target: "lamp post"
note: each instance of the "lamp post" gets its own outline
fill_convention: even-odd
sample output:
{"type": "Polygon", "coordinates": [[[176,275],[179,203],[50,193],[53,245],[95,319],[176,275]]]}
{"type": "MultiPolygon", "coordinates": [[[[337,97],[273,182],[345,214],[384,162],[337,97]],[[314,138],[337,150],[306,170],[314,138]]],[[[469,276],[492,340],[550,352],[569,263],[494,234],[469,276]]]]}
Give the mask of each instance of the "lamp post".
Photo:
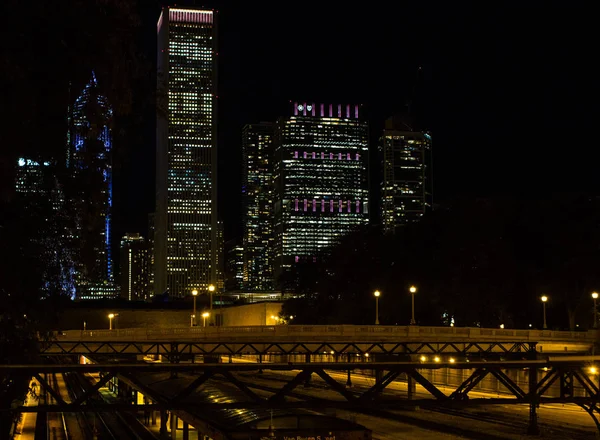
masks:
{"type": "Polygon", "coordinates": [[[111,313],[108,315],[109,321],[109,330],[112,330],[113,329],[112,325],[112,321],[115,316],[113,313],[111,313]]]}
{"type": "MultiPolygon", "coordinates": [[[[215,286],[212,284],[211,283],[208,287],[209,293],[210,309],[210,313],[212,317],[212,315],[213,309],[213,294],[215,290],[215,286]]],[[[211,316],[211,320],[212,318],[211,316]]]]}
{"type": "Polygon", "coordinates": [[[411,294],[412,310],[412,315],[410,323],[410,325],[416,325],[415,314],[415,304],[414,300],[416,291],[417,293],[417,289],[414,285],[410,287],[409,290],[411,294]]]}
{"type": "Polygon", "coordinates": [[[375,325],[379,325],[379,320],[378,301],[381,294],[380,291],[376,290],[374,293],[375,300],[376,304],[376,312],[375,325]]]}
{"type": "Polygon", "coordinates": [[[197,289],[193,289],[195,290],[192,290],[193,302],[193,312],[192,316],[193,318],[191,321],[191,326],[196,326],[196,311],[197,313],[196,306],[196,298],[198,294],[198,290],[197,289]]]}
{"type": "Polygon", "coordinates": [[[546,312],[546,302],[548,301],[548,297],[545,295],[544,294],[541,298],[541,300],[543,304],[543,329],[547,329],[546,312]]]}
{"type": "Polygon", "coordinates": [[[597,300],[599,295],[597,292],[593,292],[592,294],[593,302],[593,314],[594,312],[593,319],[593,328],[596,329],[597,327],[597,300]]]}
{"type": "Polygon", "coordinates": [[[206,319],[211,315],[207,312],[204,312],[202,315],[203,319],[203,327],[206,327],[206,319]]]}

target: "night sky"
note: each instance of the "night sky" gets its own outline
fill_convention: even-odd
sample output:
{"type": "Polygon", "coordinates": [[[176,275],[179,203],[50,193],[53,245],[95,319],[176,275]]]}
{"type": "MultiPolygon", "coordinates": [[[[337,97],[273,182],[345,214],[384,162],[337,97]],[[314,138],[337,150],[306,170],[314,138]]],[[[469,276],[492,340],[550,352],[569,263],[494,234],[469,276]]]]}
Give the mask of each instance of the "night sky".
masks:
{"type": "MultiPolygon", "coordinates": [[[[220,215],[225,224],[226,241],[241,235],[241,128],[245,123],[271,121],[288,110],[289,100],[364,104],[370,123],[373,155],[385,118],[403,110],[410,99],[421,114],[421,125],[432,132],[434,143],[434,202],[440,203],[459,196],[511,195],[517,197],[532,197],[557,191],[599,192],[595,132],[591,117],[598,113],[587,110],[597,91],[591,76],[597,77],[591,11],[576,10],[568,2],[505,2],[493,10],[488,3],[421,2],[363,2],[359,8],[348,2],[281,2],[273,6],[260,6],[260,2],[229,3],[204,5],[219,10],[219,129],[220,215]]],[[[155,112],[147,100],[156,84],[151,74],[134,89],[136,118],[123,119],[115,144],[125,151],[115,169],[115,238],[127,231],[147,233],[147,214],[154,209],[155,112]]],[[[155,72],[156,22],[160,12],[160,2],[141,1],[142,24],[138,45],[155,72]]],[[[371,186],[378,183],[376,173],[371,186]]]]}

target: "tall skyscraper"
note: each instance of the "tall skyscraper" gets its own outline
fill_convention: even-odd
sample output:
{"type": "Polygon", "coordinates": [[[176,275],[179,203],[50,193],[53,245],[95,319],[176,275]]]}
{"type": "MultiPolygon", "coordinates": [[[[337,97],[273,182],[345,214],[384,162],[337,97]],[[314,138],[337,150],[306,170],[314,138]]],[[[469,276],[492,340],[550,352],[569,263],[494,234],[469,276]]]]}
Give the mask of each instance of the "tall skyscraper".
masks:
{"type": "Polygon", "coordinates": [[[72,190],[69,195],[69,205],[73,208],[76,224],[72,237],[75,244],[76,297],[80,299],[94,299],[116,295],[112,262],[111,247],[112,183],[112,135],[110,127],[112,119],[112,109],[106,97],[101,94],[94,73],[70,110],[67,159],[67,166],[71,173],[73,180],[72,190]]]}
{"type": "Polygon", "coordinates": [[[148,273],[147,246],[143,237],[138,233],[129,233],[122,237],[121,244],[121,254],[120,269],[121,286],[120,293],[121,297],[130,301],[144,301],[148,299],[148,273]]]}
{"type": "Polygon", "coordinates": [[[274,123],[249,124],[244,126],[242,136],[243,159],[242,170],[244,231],[243,240],[243,289],[250,291],[267,291],[273,289],[273,248],[274,244],[273,223],[273,177],[272,166],[274,123]]]}
{"type": "Polygon", "coordinates": [[[281,280],[281,276],[296,263],[303,261],[314,261],[321,251],[336,244],[340,238],[360,226],[368,223],[369,216],[368,147],[368,124],[359,118],[359,105],[328,105],[302,102],[293,104],[292,115],[278,119],[275,132],[274,178],[275,258],[275,278],[281,280]]]}
{"type": "Polygon", "coordinates": [[[412,122],[408,117],[397,116],[387,119],[380,143],[380,153],[382,157],[381,208],[383,229],[389,233],[399,226],[418,221],[432,205],[432,167],[431,163],[432,149],[432,140],[429,133],[415,129],[412,122]]]}
{"type": "Polygon", "coordinates": [[[217,164],[216,133],[216,68],[217,64],[216,15],[213,11],[193,8],[165,7],[160,15],[157,32],[158,62],[157,82],[158,102],[157,127],[157,184],[154,285],[156,294],[168,293],[171,297],[182,297],[190,294],[193,288],[205,293],[209,285],[218,283],[217,164]]]}

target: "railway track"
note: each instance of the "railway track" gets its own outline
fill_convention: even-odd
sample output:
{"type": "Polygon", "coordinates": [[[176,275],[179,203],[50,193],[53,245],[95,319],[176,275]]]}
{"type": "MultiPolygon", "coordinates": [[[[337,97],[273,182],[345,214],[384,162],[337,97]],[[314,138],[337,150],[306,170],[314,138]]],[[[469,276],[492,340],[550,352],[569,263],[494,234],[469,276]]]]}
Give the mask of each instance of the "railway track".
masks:
{"type": "MultiPolygon", "coordinates": [[[[35,440],[129,440],[156,440],[157,438],[131,413],[101,412],[82,412],[64,413],[56,412],[54,413],[37,413],[35,433],[35,440]]],[[[93,386],[93,380],[89,377],[76,373],[60,373],[46,376],[46,380],[55,392],[61,396],[67,402],[75,400],[93,386]]],[[[40,399],[40,403],[56,404],[55,399],[47,392],[40,399]]],[[[104,402],[103,398],[97,394],[90,399],[89,404],[104,402]]]]}
{"type": "MultiPolygon", "coordinates": [[[[123,439],[146,440],[154,440],[157,438],[144,427],[134,415],[129,413],[105,412],[100,412],[96,413],[79,413],[81,419],[85,419],[85,424],[95,436],[85,438],[96,438],[99,440],[118,440],[123,439]]],[[[75,399],[80,396],[93,386],[91,378],[75,373],[70,373],[69,378],[75,399]]],[[[100,396],[93,399],[99,402],[103,400],[100,396]]]]}

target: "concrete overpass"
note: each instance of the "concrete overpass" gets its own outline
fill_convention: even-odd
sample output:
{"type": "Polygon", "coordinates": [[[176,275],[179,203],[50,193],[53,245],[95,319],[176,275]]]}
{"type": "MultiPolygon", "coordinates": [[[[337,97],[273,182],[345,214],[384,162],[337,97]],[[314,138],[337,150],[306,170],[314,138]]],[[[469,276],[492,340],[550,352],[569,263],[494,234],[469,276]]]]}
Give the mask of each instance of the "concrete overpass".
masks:
{"type": "Polygon", "coordinates": [[[67,341],[116,340],[140,341],[151,340],[207,340],[230,341],[249,339],[267,342],[278,340],[358,341],[365,340],[376,341],[422,340],[445,341],[500,341],[505,340],[529,342],[564,343],[589,345],[598,340],[600,336],[597,330],[581,332],[542,330],[501,329],[457,327],[392,326],[324,325],[267,325],[263,326],[184,327],[158,328],[129,328],[110,330],[68,330],[57,333],[57,339],[67,341]]]}

